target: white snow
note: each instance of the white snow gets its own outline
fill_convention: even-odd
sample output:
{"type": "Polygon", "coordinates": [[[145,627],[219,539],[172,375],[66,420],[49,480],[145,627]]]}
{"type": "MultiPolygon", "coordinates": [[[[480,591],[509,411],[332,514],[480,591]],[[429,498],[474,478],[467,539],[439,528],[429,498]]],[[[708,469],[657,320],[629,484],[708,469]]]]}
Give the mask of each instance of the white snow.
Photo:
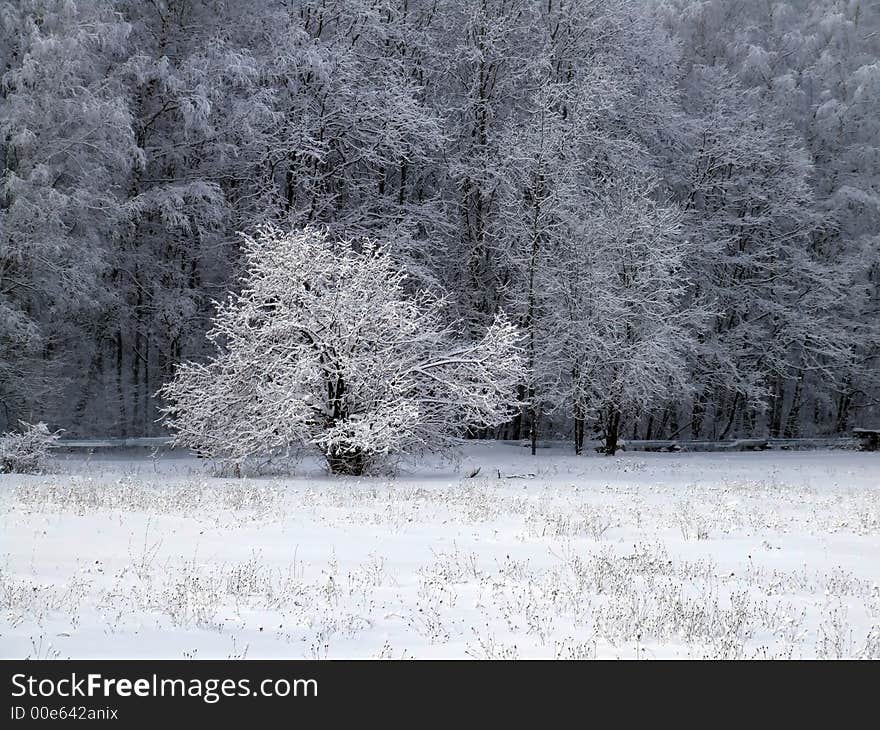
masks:
{"type": "Polygon", "coordinates": [[[459,463],[416,465],[396,478],[332,478],[307,465],[291,477],[213,479],[204,462],[187,457],[59,459],[48,476],[0,475],[0,657],[335,658],[358,657],[880,657],[880,456],[846,451],[737,453],[625,454],[615,457],[575,457],[560,449],[541,449],[536,459],[512,444],[469,445],[459,463]]]}

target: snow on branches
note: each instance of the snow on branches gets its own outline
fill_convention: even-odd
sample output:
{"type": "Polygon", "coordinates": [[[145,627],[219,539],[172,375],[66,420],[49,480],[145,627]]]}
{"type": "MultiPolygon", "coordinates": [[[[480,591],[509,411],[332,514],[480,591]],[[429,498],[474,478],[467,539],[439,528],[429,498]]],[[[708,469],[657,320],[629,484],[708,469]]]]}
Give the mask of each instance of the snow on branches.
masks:
{"type": "Polygon", "coordinates": [[[517,329],[500,314],[478,342],[460,342],[455,335],[458,326],[444,317],[445,300],[426,291],[408,292],[406,278],[382,246],[368,240],[357,246],[347,241],[335,241],[316,229],[288,232],[268,224],[244,239],[247,270],[240,291],[219,305],[209,337],[218,351],[208,363],[184,363],[159,393],[168,404],[164,409],[169,425],[176,431],[175,442],[239,469],[249,459],[293,454],[304,448],[319,449],[332,473],[360,474],[393,456],[451,448],[466,428],[498,425],[509,419],[523,370],[517,329]]]}
{"type": "Polygon", "coordinates": [[[51,432],[45,423],[29,424],[24,421],[19,421],[20,431],[3,433],[0,437],[0,473],[40,473],[43,469],[50,450],[60,437],[62,430],[51,432]]]}

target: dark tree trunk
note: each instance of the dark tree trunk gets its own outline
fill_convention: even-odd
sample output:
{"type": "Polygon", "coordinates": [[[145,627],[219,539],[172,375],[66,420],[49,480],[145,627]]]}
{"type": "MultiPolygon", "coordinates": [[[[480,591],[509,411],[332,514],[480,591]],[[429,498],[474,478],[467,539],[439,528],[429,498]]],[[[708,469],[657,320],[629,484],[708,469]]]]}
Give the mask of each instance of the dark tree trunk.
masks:
{"type": "Polygon", "coordinates": [[[82,422],[84,418],[90,403],[90,398],[94,389],[98,386],[104,367],[103,358],[102,343],[99,343],[92,356],[88,376],[86,380],[85,385],[78,401],[74,409],[78,422],[82,422]]]}
{"type": "Polygon", "coordinates": [[[326,455],[327,464],[332,474],[337,475],[342,475],[359,476],[363,474],[366,467],[366,456],[362,450],[358,449],[344,451],[344,450],[331,449],[326,455]]]}
{"type": "Polygon", "coordinates": [[[719,437],[722,440],[726,438],[735,422],[739,410],[740,394],[736,393],[732,402],[729,420],[719,437]]]}
{"type": "Polygon", "coordinates": [[[799,436],[800,431],[799,426],[803,387],[803,373],[800,372],[796,381],[791,405],[789,411],[783,435],[787,438],[791,438],[799,436]]]}
{"type": "Polygon", "coordinates": [[[138,272],[136,267],[134,273],[137,295],[135,311],[134,339],[131,349],[132,353],[131,360],[132,380],[131,387],[132,397],[131,420],[132,432],[137,434],[142,422],[141,413],[142,405],[140,401],[141,391],[141,383],[142,333],[144,326],[143,296],[142,289],[137,280],[138,272]]]}
{"type": "Polygon", "coordinates": [[[115,339],[116,353],[116,377],[117,393],[119,400],[119,435],[123,437],[127,436],[126,396],[125,391],[123,373],[123,340],[121,330],[117,330],[115,339]]]}
{"type": "Polygon", "coordinates": [[[835,433],[843,433],[847,429],[852,401],[851,378],[847,377],[844,385],[844,389],[840,396],[838,403],[837,413],[835,421],[835,433]]]}
{"type": "Polygon", "coordinates": [[[529,390],[530,410],[529,429],[529,433],[531,452],[532,456],[536,455],[537,440],[538,432],[538,424],[537,426],[538,416],[534,401],[535,398],[534,391],[531,387],[529,390]]]}
{"type": "Polygon", "coordinates": [[[144,342],[144,367],[143,390],[143,428],[142,433],[146,436],[152,435],[152,412],[153,404],[151,386],[150,353],[151,355],[151,340],[149,332],[145,335],[144,342]]]}
{"type": "MultiPolygon", "coordinates": [[[[669,420],[670,424],[669,431],[672,435],[672,439],[678,436],[682,429],[679,428],[678,411],[678,407],[674,404],[670,404],[669,409],[669,420]]],[[[664,433],[665,431],[665,423],[664,425],[664,433]]]]}
{"type": "Polygon", "coordinates": [[[573,411],[574,423],[574,440],[575,454],[579,455],[583,453],[584,431],[585,424],[582,404],[575,400],[573,411]]]}
{"type": "Polygon", "coordinates": [[[605,426],[605,438],[604,453],[612,457],[618,449],[621,415],[619,411],[615,410],[611,410],[607,415],[605,426]]]}
{"type": "Polygon", "coordinates": [[[784,390],[781,378],[777,378],[774,387],[773,404],[771,410],[769,429],[770,436],[773,438],[778,438],[781,430],[781,420],[782,408],[784,397],[784,390]]]}
{"type": "Polygon", "coordinates": [[[701,394],[696,394],[693,404],[691,427],[692,438],[695,440],[699,439],[702,429],[703,421],[705,414],[705,397],[701,394]]]}

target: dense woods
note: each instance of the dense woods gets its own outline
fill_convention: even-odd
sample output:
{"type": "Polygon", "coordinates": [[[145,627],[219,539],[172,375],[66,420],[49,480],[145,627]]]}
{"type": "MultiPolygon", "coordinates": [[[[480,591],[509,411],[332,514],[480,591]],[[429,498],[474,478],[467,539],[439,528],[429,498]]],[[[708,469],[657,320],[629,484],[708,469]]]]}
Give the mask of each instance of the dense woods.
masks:
{"type": "Polygon", "coordinates": [[[214,306],[239,286],[249,261],[241,243],[265,225],[321,230],[329,241],[379,241],[396,274],[382,268],[400,289],[444,298],[430,325],[476,347],[502,311],[523,335],[517,414],[503,425],[469,429],[472,435],[518,438],[566,437],[580,446],[594,429],[611,438],[792,436],[839,432],[880,418],[880,6],[856,0],[733,0],[339,0],[0,0],[0,430],[40,419],[73,435],[151,435],[163,432],[158,392],[185,360],[206,361],[214,306]]]}

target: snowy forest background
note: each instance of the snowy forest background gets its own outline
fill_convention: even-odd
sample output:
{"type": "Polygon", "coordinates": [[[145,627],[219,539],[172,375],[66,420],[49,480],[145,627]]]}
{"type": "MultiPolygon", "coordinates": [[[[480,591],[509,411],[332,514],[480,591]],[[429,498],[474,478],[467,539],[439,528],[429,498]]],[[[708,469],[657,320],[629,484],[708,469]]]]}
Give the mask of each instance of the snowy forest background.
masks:
{"type": "Polygon", "coordinates": [[[523,331],[528,370],[519,390],[523,414],[485,435],[520,439],[534,420],[542,437],[567,436],[619,419],[623,434],[642,438],[829,435],[878,418],[880,395],[880,3],[851,1],[405,0],[67,0],[0,0],[0,430],[41,419],[74,435],[152,435],[163,432],[155,394],[182,361],[206,357],[213,307],[242,276],[241,236],[270,221],[291,229],[320,226],[336,239],[382,241],[413,289],[449,291],[462,338],[477,340],[502,309],[523,331]]]}

